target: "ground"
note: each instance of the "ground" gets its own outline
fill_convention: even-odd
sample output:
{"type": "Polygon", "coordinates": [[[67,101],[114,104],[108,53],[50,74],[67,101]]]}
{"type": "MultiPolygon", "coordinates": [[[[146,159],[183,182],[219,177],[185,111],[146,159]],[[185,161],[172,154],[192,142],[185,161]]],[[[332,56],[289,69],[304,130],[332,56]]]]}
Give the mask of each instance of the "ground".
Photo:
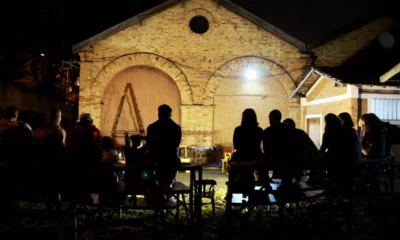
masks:
{"type": "MultiPolygon", "coordinates": [[[[225,204],[224,198],[226,190],[225,185],[226,175],[222,174],[219,169],[204,170],[204,179],[211,178],[217,180],[216,207],[216,217],[212,216],[210,204],[203,207],[204,223],[199,227],[191,228],[184,224],[174,224],[174,218],[170,217],[154,220],[151,211],[130,211],[124,212],[121,219],[113,218],[112,220],[98,219],[94,220],[89,218],[87,212],[83,212],[79,221],[80,226],[79,233],[80,239],[243,239],[258,238],[262,236],[283,239],[290,239],[302,237],[310,239],[341,239],[349,237],[353,239],[396,239],[400,213],[400,190],[394,196],[383,196],[379,197],[374,208],[368,209],[364,198],[357,203],[353,212],[354,224],[351,232],[348,231],[346,219],[339,208],[332,212],[328,212],[325,198],[318,200],[305,209],[297,218],[289,217],[282,219],[278,218],[276,212],[272,209],[270,213],[265,208],[260,208],[248,217],[239,214],[233,215],[228,219],[223,216],[225,204]],[[229,224],[226,220],[232,220],[229,224]]],[[[0,224],[0,239],[4,240],[13,239],[37,238],[44,239],[53,239],[60,238],[54,215],[46,211],[42,204],[20,203],[20,208],[13,218],[6,220],[4,224],[0,224]]],[[[65,220],[63,226],[63,239],[73,239],[73,233],[65,220]]],[[[182,173],[178,175],[178,180],[185,181],[189,174],[182,173]]],[[[184,221],[184,213],[180,219],[184,221]]],[[[95,209],[88,209],[93,213],[95,209]]]]}

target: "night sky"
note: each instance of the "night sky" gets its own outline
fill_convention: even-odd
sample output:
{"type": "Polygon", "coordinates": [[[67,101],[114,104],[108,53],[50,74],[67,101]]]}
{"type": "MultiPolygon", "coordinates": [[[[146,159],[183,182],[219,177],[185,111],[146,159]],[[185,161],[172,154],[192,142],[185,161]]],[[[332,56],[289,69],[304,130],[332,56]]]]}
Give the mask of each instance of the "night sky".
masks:
{"type": "MultiPolygon", "coordinates": [[[[160,4],[164,0],[122,0],[104,1],[104,5],[99,1],[88,0],[84,1],[72,0],[42,0],[37,3],[33,1],[13,1],[2,7],[6,11],[1,14],[2,34],[0,45],[4,48],[24,50],[54,48],[67,54],[71,52],[71,46],[96,34],[147,9],[160,4]]],[[[291,35],[308,44],[317,44],[335,36],[339,33],[377,17],[390,14],[390,10],[395,8],[390,6],[395,2],[391,0],[339,0],[335,1],[303,0],[231,0],[261,17],[291,35]]]]}

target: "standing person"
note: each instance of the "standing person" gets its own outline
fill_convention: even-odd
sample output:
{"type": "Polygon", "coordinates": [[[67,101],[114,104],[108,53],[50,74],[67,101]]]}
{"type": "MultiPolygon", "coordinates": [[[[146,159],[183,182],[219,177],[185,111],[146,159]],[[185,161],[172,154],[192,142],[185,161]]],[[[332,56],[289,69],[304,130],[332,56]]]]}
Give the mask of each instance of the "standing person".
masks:
{"type": "MultiPolygon", "coordinates": [[[[281,122],[282,116],[281,112],[276,109],[270,112],[269,117],[270,126],[264,130],[263,135],[264,163],[266,167],[265,170],[273,170],[273,178],[282,178],[282,186],[286,187],[291,185],[293,175],[293,171],[295,167],[293,163],[292,163],[296,157],[293,151],[295,144],[292,137],[295,130],[288,125],[281,122]]],[[[262,174],[264,178],[268,178],[268,171],[262,174]]]]}
{"type": "Polygon", "coordinates": [[[0,187],[2,190],[2,194],[0,194],[0,210],[5,210],[5,214],[0,214],[0,215],[7,216],[7,214],[12,214],[12,210],[14,210],[15,205],[13,204],[16,196],[17,184],[21,181],[20,177],[25,175],[24,173],[30,171],[24,164],[31,161],[27,161],[31,153],[32,143],[33,139],[31,127],[26,123],[18,121],[19,112],[19,108],[15,106],[10,106],[5,109],[3,118],[0,121],[0,187]],[[23,169],[18,172],[16,169],[23,169]],[[22,168],[18,167],[22,165],[22,168]]]}
{"type": "Polygon", "coordinates": [[[34,139],[37,151],[37,161],[39,161],[41,184],[45,189],[43,189],[48,198],[49,202],[47,203],[55,203],[57,200],[57,194],[61,193],[62,168],[65,158],[65,146],[66,132],[60,125],[62,117],[61,109],[55,108],[50,108],[47,113],[44,124],[36,129],[34,139]]]}
{"type": "Polygon", "coordinates": [[[242,190],[246,192],[248,191],[252,191],[254,187],[254,178],[255,166],[259,161],[262,155],[261,145],[263,129],[258,126],[257,115],[253,109],[247,109],[243,111],[241,125],[235,128],[233,136],[233,144],[236,152],[234,152],[232,157],[229,177],[231,182],[238,186],[242,190]]]}
{"type": "Polygon", "coordinates": [[[75,198],[81,201],[81,197],[85,202],[88,194],[92,185],[93,177],[93,172],[101,166],[102,152],[100,145],[100,136],[97,130],[93,128],[93,120],[89,114],[82,114],[80,117],[80,121],[76,124],[75,128],[68,132],[67,139],[68,150],[67,155],[69,164],[70,180],[69,193],[75,198]]]}
{"type": "Polygon", "coordinates": [[[147,129],[147,136],[148,152],[150,159],[154,161],[157,165],[156,176],[158,184],[163,189],[170,189],[175,180],[176,174],[182,164],[179,157],[179,147],[182,135],[181,127],[171,119],[172,113],[172,109],[167,105],[165,104],[158,107],[158,115],[159,119],[155,122],[149,125],[147,129]]]}

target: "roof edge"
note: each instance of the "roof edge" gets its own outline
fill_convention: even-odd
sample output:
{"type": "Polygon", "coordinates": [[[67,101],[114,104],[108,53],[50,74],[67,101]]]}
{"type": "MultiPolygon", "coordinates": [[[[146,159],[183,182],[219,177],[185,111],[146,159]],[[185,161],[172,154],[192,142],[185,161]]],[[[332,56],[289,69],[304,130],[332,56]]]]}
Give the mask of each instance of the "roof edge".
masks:
{"type": "Polygon", "coordinates": [[[328,36],[316,43],[312,44],[309,46],[310,50],[319,48],[331,42],[342,38],[348,35],[353,32],[357,31],[367,26],[379,21],[385,21],[383,20],[394,22],[394,20],[392,17],[384,15],[385,16],[374,16],[363,21],[354,23],[350,23],[338,28],[333,30],[328,36]]]}
{"type": "Polygon", "coordinates": [[[117,33],[130,27],[131,26],[136,24],[156,14],[180,3],[186,0],[169,0],[152,8],[134,16],[126,20],[91,37],[83,41],[76,44],[72,46],[73,53],[77,53],[84,48],[90,46],[99,42],[117,33]]]}
{"type": "Polygon", "coordinates": [[[380,77],[380,82],[383,83],[384,83],[389,80],[393,77],[400,72],[400,63],[397,64],[392,68],[382,75],[380,77]]]}
{"type": "Polygon", "coordinates": [[[261,28],[269,32],[285,41],[301,50],[302,51],[307,51],[308,49],[308,45],[292,36],[268,22],[259,17],[255,15],[249,11],[232,2],[228,0],[212,0],[216,3],[233,12],[242,17],[255,24],[261,28]]]}

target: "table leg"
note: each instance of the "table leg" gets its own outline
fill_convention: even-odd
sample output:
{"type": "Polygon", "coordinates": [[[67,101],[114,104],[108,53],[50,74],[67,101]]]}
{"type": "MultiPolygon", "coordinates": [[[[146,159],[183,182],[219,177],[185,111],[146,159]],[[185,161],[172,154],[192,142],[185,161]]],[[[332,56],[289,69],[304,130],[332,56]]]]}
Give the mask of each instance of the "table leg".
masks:
{"type": "Polygon", "coordinates": [[[189,203],[190,221],[194,220],[193,219],[194,208],[193,205],[194,205],[193,202],[194,195],[193,195],[195,184],[195,172],[194,170],[190,170],[190,188],[189,199],[189,203]]]}
{"type": "MultiPolygon", "coordinates": [[[[202,219],[202,190],[201,183],[198,187],[198,193],[197,191],[198,196],[196,196],[196,207],[197,217],[199,221],[202,219]]],[[[200,183],[202,180],[202,169],[200,169],[198,179],[200,183]]]]}

